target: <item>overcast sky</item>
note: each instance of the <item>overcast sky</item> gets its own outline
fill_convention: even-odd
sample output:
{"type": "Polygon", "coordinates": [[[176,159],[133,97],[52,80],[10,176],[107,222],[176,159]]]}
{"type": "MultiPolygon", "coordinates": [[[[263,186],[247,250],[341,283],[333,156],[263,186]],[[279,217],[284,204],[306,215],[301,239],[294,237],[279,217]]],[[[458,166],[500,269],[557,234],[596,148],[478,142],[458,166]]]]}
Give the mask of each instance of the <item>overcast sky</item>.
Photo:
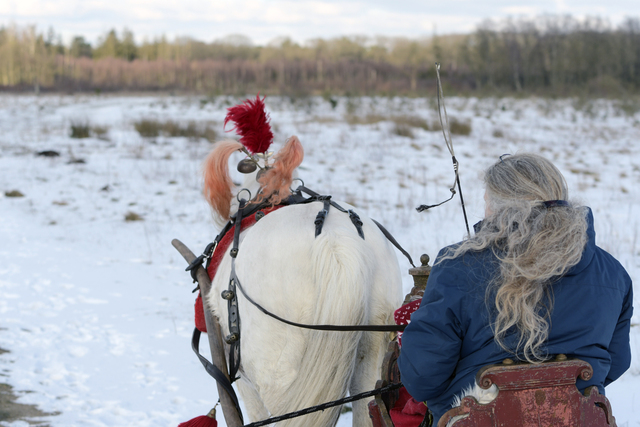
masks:
{"type": "Polygon", "coordinates": [[[113,27],[120,31],[126,26],[133,31],[138,41],[164,34],[172,38],[176,36],[188,36],[208,42],[233,34],[243,34],[257,44],[264,44],[278,37],[289,37],[300,43],[310,39],[357,35],[372,36],[380,35],[416,38],[438,34],[464,33],[473,31],[478,24],[488,18],[498,19],[505,17],[535,16],[543,14],[570,14],[575,17],[598,16],[606,18],[615,26],[627,16],[640,17],[640,0],[440,0],[315,0],[307,1],[285,0],[237,0],[231,1],[209,0],[0,0],[0,26],[35,24],[41,31],[53,27],[67,43],[73,35],[82,35],[92,42],[113,27]]]}

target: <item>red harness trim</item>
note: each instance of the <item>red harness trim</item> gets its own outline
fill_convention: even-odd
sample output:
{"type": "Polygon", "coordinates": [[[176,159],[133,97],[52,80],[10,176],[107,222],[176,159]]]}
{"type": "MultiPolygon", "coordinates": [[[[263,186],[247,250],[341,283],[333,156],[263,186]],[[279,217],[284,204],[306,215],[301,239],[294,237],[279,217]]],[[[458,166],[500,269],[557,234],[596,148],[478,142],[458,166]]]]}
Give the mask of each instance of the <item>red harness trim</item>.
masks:
{"type": "MultiPolygon", "coordinates": [[[[212,281],[224,256],[228,254],[228,249],[233,241],[235,229],[235,225],[231,228],[230,228],[218,244],[213,253],[209,264],[207,270],[209,277],[212,281]]],[[[207,332],[204,314],[204,308],[201,293],[199,293],[195,303],[195,322],[196,328],[203,332],[207,332]]],[[[251,227],[257,222],[256,216],[255,214],[243,219],[241,223],[241,230],[245,230],[251,227]]],[[[285,206],[286,205],[281,205],[263,209],[261,211],[266,215],[285,206]]]]}

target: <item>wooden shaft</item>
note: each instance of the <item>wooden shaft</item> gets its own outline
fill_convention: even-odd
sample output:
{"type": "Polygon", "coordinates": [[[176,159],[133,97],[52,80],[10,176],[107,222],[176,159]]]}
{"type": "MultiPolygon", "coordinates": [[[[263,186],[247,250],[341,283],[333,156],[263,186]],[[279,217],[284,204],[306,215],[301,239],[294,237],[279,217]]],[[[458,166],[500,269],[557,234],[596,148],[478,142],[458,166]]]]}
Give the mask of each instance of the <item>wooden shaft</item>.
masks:
{"type": "MultiPolygon", "coordinates": [[[[202,296],[204,307],[205,305],[204,313],[207,330],[207,334],[212,358],[212,363],[223,372],[225,376],[229,379],[223,341],[219,323],[206,306],[207,297],[211,289],[211,283],[208,275],[205,269],[199,265],[197,272],[197,278],[202,296]]],[[[243,424],[232,399],[224,388],[219,384],[217,384],[218,393],[225,420],[228,427],[242,427],[243,424]]],[[[196,257],[192,251],[178,239],[173,239],[171,243],[180,253],[189,265],[196,257]]]]}

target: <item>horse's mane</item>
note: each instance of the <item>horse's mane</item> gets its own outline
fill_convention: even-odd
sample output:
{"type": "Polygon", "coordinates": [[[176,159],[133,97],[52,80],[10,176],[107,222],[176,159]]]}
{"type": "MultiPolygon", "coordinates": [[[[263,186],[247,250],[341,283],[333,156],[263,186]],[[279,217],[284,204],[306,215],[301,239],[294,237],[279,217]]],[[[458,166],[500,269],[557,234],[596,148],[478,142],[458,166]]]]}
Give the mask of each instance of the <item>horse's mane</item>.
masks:
{"type": "Polygon", "coordinates": [[[255,204],[267,200],[273,205],[277,205],[290,195],[290,189],[293,179],[293,172],[302,162],[304,155],[303,148],[297,136],[293,136],[288,139],[283,148],[278,151],[274,157],[274,161],[273,166],[264,172],[258,179],[262,189],[255,199],[255,204]]]}
{"type": "MultiPolygon", "coordinates": [[[[204,163],[204,186],[203,193],[205,198],[217,215],[224,220],[228,220],[230,216],[231,206],[233,195],[232,190],[234,185],[229,173],[228,160],[234,152],[242,150],[243,144],[230,140],[225,140],[217,143],[213,150],[207,157],[204,163]]],[[[293,172],[302,162],[304,155],[304,151],[300,142],[296,136],[291,136],[282,148],[273,156],[273,163],[266,171],[262,172],[258,180],[262,190],[252,202],[256,203],[267,201],[273,205],[277,205],[290,195],[290,189],[293,179],[293,172]]]]}

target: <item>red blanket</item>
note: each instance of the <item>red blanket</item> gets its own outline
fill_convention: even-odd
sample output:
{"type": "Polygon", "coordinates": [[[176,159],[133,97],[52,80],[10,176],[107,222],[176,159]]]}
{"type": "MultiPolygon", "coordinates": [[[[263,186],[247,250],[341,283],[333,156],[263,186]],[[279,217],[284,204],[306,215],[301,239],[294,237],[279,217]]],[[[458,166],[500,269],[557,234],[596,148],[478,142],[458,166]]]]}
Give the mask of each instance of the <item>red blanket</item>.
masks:
{"type": "Polygon", "coordinates": [[[418,427],[423,420],[427,412],[427,406],[422,402],[417,402],[412,398],[403,386],[399,391],[399,397],[394,406],[389,412],[392,421],[395,427],[418,427]]]}
{"type": "MultiPolygon", "coordinates": [[[[226,255],[229,247],[233,241],[235,229],[235,224],[223,237],[215,249],[207,270],[209,276],[212,282],[222,259],[224,255],[226,255]]],[[[204,308],[201,293],[199,293],[195,303],[195,322],[196,328],[203,332],[207,332],[204,316],[204,308]]],[[[242,219],[241,230],[245,230],[255,224],[257,220],[255,214],[242,219]]],[[[263,209],[262,211],[265,215],[283,207],[285,205],[263,209]]]]}

